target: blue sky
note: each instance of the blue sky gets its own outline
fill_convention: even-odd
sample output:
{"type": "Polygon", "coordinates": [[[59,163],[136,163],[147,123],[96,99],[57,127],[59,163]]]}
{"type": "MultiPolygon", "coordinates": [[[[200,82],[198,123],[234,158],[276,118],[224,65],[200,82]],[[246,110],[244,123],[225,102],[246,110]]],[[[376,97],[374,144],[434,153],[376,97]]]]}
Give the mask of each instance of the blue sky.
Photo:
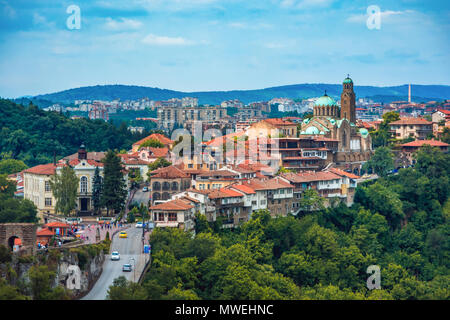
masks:
{"type": "Polygon", "coordinates": [[[123,84],[148,86],[186,91],[200,91],[267,88],[273,86],[302,83],[341,83],[348,72],[357,85],[371,85],[382,86],[406,84],[450,84],[450,1],[392,0],[245,0],[126,0],[118,1],[96,0],[0,0],[0,97],[12,97],[49,93],[82,86],[102,84],[123,84]],[[79,6],[81,11],[81,30],[69,30],[65,24],[69,14],[65,10],[72,4],[79,6]],[[377,5],[381,11],[381,29],[369,29],[366,24],[369,5],[377,5]]]}

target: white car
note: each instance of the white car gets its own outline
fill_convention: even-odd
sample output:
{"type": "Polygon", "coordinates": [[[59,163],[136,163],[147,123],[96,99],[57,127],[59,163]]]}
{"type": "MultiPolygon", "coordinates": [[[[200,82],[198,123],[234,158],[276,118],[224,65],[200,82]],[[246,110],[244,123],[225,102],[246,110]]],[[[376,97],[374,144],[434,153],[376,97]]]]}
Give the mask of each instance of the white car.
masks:
{"type": "Polygon", "coordinates": [[[144,192],[148,192],[148,187],[144,187],[142,191],[144,192]]]}
{"type": "Polygon", "coordinates": [[[139,223],[136,223],[135,227],[138,228],[143,228],[143,223],[141,222],[137,222],[139,223]]]}
{"type": "Polygon", "coordinates": [[[111,260],[120,260],[120,256],[119,252],[115,251],[111,253],[111,260]]]}

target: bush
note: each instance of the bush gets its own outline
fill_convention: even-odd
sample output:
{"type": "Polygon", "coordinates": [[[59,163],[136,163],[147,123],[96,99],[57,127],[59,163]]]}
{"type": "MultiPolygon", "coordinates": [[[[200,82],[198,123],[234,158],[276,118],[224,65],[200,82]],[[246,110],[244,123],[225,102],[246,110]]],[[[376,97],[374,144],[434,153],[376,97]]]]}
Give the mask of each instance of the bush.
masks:
{"type": "Polygon", "coordinates": [[[0,263],[4,263],[9,262],[12,260],[12,254],[8,248],[2,245],[0,245],[0,263]]]}

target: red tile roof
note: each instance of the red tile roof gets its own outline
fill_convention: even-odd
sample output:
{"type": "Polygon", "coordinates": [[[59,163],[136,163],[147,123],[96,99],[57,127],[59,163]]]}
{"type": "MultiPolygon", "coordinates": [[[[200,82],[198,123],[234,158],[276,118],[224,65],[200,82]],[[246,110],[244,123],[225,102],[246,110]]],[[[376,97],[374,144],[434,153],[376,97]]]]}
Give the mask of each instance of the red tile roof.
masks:
{"type": "Polygon", "coordinates": [[[184,201],[180,199],[174,199],[176,200],[171,200],[167,202],[163,203],[153,206],[150,207],[149,210],[154,210],[173,211],[185,211],[190,209],[194,207],[194,206],[185,201],[184,201]]]}
{"type": "Polygon", "coordinates": [[[336,168],[331,168],[328,170],[336,174],[341,176],[345,176],[352,179],[359,179],[360,177],[352,173],[349,173],[343,170],[336,168]]]}
{"type": "Polygon", "coordinates": [[[39,165],[36,166],[25,170],[24,173],[29,173],[43,175],[54,175],[56,166],[52,163],[47,164],[39,165]]]}
{"type": "Polygon", "coordinates": [[[290,181],[296,183],[310,182],[319,181],[326,181],[338,179],[341,179],[341,177],[335,173],[329,172],[317,171],[319,172],[309,171],[305,171],[307,172],[291,173],[285,173],[281,174],[281,176],[290,181]]]}
{"type": "Polygon", "coordinates": [[[242,184],[238,185],[233,185],[229,187],[233,188],[238,189],[238,190],[247,194],[253,194],[257,193],[250,187],[245,185],[241,185],[242,184]]]}
{"type": "Polygon", "coordinates": [[[266,122],[274,126],[291,126],[296,125],[296,124],[290,121],[286,121],[282,119],[278,118],[269,118],[271,119],[266,119],[261,121],[266,122]]]}
{"type": "Polygon", "coordinates": [[[176,167],[172,165],[167,167],[159,168],[151,172],[151,178],[163,178],[168,179],[185,178],[189,178],[189,175],[184,172],[176,167]]]}
{"type": "MultiPolygon", "coordinates": [[[[87,159],[89,160],[93,160],[100,161],[105,157],[106,153],[107,152],[87,152],[87,159]]],[[[73,154],[63,158],[65,160],[71,160],[78,159],[78,153],[75,153],[73,154]]]]}
{"type": "Polygon", "coordinates": [[[50,222],[52,223],[48,223],[44,225],[44,226],[48,228],[48,227],[55,228],[70,228],[70,225],[64,223],[58,222],[50,222]]]}
{"type": "Polygon", "coordinates": [[[422,147],[423,145],[427,145],[439,147],[448,147],[449,145],[449,144],[436,140],[418,140],[414,141],[400,145],[403,147],[422,147]]]}
{"type": "Polygon", "coordinates": [[[211,199],[225,198],[238,197],[242,197],[244,196],[240,193],[229,189],[220,188],[222,189],[214,189],[209,192],[208,197],[211,199]]]}
{"type": "Polygon", "coordinates": [[[50,231],[48,228],[44,228],[36,232],[36,236],[53,236],[54,234],[54,232],[50,231]]]}
{"type": "Polygon", "coordinates": [[[174,143],[174,141],[170,140],[170,139],[163,135],[158,133],[154,133],[134,143],[133,146],[142,144],[146,141],[152,139],[154,139],[160,142],[165,145],[169,145],[174,143]]]}
{"type": "Polygon", "coordinates": [[[433,123],[423,118],[402,118],[402,119],[390,123],[390,125],[430,125],[433,123]]]}

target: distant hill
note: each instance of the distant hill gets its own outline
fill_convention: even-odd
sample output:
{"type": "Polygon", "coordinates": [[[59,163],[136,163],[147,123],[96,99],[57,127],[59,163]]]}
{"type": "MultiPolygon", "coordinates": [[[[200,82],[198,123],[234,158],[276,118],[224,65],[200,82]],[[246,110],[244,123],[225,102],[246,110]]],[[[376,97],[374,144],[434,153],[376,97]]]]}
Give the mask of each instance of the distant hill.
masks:
{"type": "MultiPolygon", "coordinates": [[[[338,84],[297,84],[253,90],[213,91],[203,92],[185,92],[149,87],[121,85],[100,85],[77,88],[49,94],[40,95],[30,98],[34,101],[61,103],[70,104],[77,100],[112,100],[116,99],[127,100],[134,100],[147,97],[153,100],[166,100],[172,98],[181,98],[187,96],[198,97],[200,104],[219,104],[223,101],[233,99],[238,99],[245,103],[260,101],[267,101],[277,97],[296,98],[308,98],[322,96],[326,89],[328,95],[338,99],[342,91],[342,85],[338,84]]],[[[355,91],[357,98],[372,97],[376,97],[379,102],[388,102],[398,100],[406,100],[408,92],[408,85],[401,86],[380,87],[370,86],[355,86],[355,91]]],[[[450,98],[450,86],[440,85],[412,85],[413,101],[420,102],[434,100],[441,100],[450,98]]]]}

